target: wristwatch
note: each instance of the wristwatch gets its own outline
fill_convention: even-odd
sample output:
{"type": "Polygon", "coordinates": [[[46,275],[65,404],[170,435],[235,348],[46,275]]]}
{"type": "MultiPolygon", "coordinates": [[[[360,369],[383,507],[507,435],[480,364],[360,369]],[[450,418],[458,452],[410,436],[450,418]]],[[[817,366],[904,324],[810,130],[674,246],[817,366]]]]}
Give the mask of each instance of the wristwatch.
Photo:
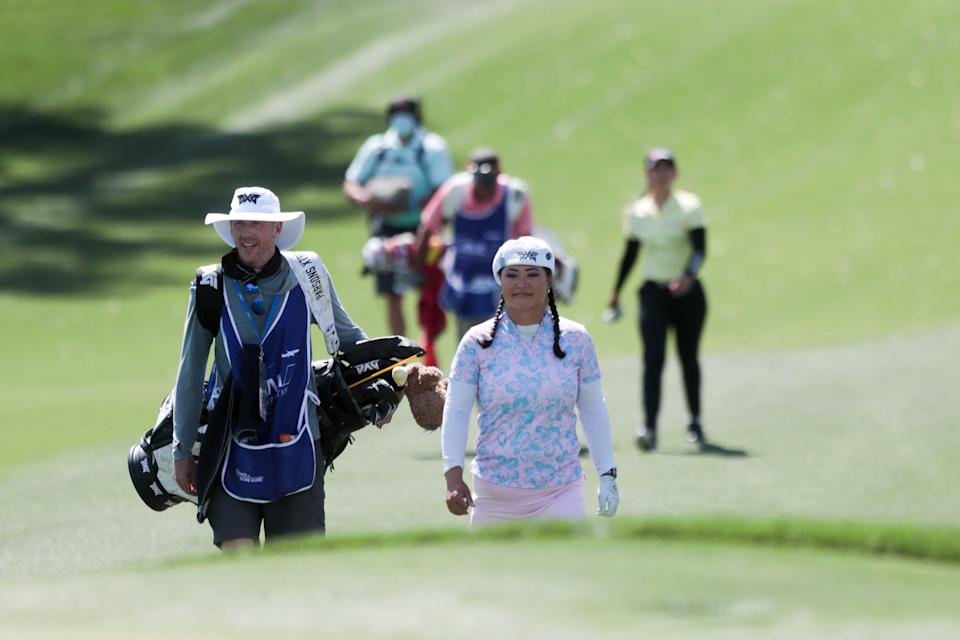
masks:
{"type": "Polygon", "coordinates": [[[615,479],[617,478],[617,469],[616,467],[612,467],[612,468],[602,474],[601,473],[601,477],[606,476],[610,476],[615,479]]]}

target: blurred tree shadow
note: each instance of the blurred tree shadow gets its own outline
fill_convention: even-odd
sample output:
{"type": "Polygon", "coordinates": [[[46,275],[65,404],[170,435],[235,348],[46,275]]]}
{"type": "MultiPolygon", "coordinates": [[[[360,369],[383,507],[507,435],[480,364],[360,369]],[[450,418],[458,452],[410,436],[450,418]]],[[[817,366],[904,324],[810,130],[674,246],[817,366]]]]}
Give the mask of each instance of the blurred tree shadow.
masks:
{"type": "Polygon", "coordinates": [[[0,291],[36,295],[66,295],[109,291],[118,286],[150,286],[157,283],[155,276],[131,265],[146,251],[209,260],[210,239],[198,233],[205,212],[226,210],[234,187],[255,184],[269,187],[280,196],[285,209],[306,210],[311,220],[327,220],[354,213],[343,200],[317,197],[324,190],[339,190],[347,164],[363,139],[384,128],[380,112],[347,109],[324,113],[322,118],[250,133],[230,133],[192,124],[165,124],[128,131],[109,130],[104,112],[93,110],[50,113],[9,104],[0,108],[0,271],[0,291]]]}

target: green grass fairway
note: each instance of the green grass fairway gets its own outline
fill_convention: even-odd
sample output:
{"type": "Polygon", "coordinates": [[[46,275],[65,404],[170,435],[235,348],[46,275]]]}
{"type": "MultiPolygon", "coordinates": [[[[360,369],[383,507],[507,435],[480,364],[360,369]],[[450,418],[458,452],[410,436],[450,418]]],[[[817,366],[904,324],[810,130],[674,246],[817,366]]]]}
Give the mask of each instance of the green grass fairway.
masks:
{"type": "MultiPolygon", "coordinates": [[[[939,400],[950,393],[952,378],[927,373],[948,370],[950,358],[960,347],[960,331],[954,330],[853,347],[763,355],[737,354],[709,356],[704,363],[712,421],[706,426],[714,447],[699,455],[684,443],[675,369],[669,370],[662,444],[657,455],[641,455],[633,444],[638,370],[634,360],[609,359],[604,366],[622,494],[621,517],[718,515],[752,519],[793,518],[960,527],[960,488],[952,458],[960,445],[960,432],[947,426],[960,421],[960,408],[939,400]],[[774,387],[768,382],[772,371],[791,370],[790,381],[774,387]]],[[[160,561],[186,554],[214,554],[208,527],[196,525],[191,508],[182,505],[159,514],[146,509],[130,486],[124,455],[140,435],[127,424],[109,443],[89,449],[75,449],[0,473],[0,499],[17,517],[0,521],[0,567],[7,578],[60,575],[106,568],[121,569],[136,561],[160,561]]],[[[380,431],[365,428],[326,478],[328,530],[332,535],[411,530],[425,527],[464,528],[467,521],[449,516],[442,502],[442,468],[439,457],[439,434],[421,432],[404,406],[394,422],[380,431]]],[[[595,476],[586,457],[588,510],[594,510],[595,476]]]]}
{"type": "MultiPolygon", "coordinates": [[[[445,0],[119,1],[0,0],[0,309],[0,334],[5,335],[0,390],[0,637],[440,637],[456,633],[491,637],[958,638],[960,451],[960,304],[955,150],[960,144],[960,4],[953,0],[687,0],[671,3],[624,0],[498,0],[469,4],[445,0]],[[423,96],[428,125],[446,136],[459,166],[476,145],[498,148],[505,169],[530,183],[537,223],[552,229],[581,264],[580,291],[562,314],[586,324],[598,345],[620,472],[621,512],[613,523],[591,521],[574,535],[534,527],[526,537],[466,535],[466,521],[445,513],[438,435],[420,432],[404,407],[384,430],[365,429],[327,478],[328,542],[309,540],[277,553],[221,560],[187,505],[157,515],[141,504],[129,482],[124,460],[174,381],[188,285],[196,266],[216,261],[225,248],[202,216],[227,206],[234,187],[262,183],[309,217],[301,248],[320,251],[351,314],[372,336],[385,333],[385,312],[359,268],[366,221],[339,193],[344,170],[365,136],[382,130],[385,101],[402,92],[423,96]],[[675,362],[665,372],[660,451],[642,456],[632,442],[640,414],[635,272],[623,292],[625,320],[610,326],[599,321],[622,250],[619,211],[642,187],[641,155],[656,143],[676,150],[683,187],[702,196],[709,216],[709,255],[704,272],[710,311],[704,340],[705,416],[710,448],[693,452],[682,439],[686,419],[675,362]]],[[[595,475],[586,456],[588,510],[594,510],[595,475]]],[[[456,346],[446,335],[439,346],[444,365],[456,346]]]]}
{"type": "Polygon", "coordinates": [[[960,580],[958,567],[799,550],[625,539],[604,540],[602,535],[589,538],[533,538],[496,543],[463,539],[435,545],[363,547],[327,553],[267,555],[219,562],[30,580],[0,588],[0,615],[24,637],[54,637],[65,632],[76,638],[128,637],[133,628],[139,637],[158,638],[179,632],[209,638],[304,637],[355,638],[443,638],[455,634],[545,638],[632,638],[649,635],[672,638],[718,637],[793,638],[947,638],[960,631],[960,615],[953,604],[960,580]],[[203,616],[190,615],[200,607],[203,616]]]}

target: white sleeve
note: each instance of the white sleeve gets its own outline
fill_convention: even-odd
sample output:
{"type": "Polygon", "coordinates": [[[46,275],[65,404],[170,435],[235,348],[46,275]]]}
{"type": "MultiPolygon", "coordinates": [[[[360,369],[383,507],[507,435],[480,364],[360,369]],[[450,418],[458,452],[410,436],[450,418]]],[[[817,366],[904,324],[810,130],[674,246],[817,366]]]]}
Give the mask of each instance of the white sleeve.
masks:
{"type": "Polygon", "coordinates": [[[449,386],[443,412],[441,432],[442,450],[442,456],[445,472],[451,468],[464,465],[470,418],[474,402],[476,398],[476,386],[463,382],[450,379],[449,386]]]}
{"type": "Polygon", "coordinates": [[[599,475],[616,466],[613,453],[610,420],[602,390],[601,380],[582,385],[579,392],[577,403],[580,419],[594,465],[599,475]]]}

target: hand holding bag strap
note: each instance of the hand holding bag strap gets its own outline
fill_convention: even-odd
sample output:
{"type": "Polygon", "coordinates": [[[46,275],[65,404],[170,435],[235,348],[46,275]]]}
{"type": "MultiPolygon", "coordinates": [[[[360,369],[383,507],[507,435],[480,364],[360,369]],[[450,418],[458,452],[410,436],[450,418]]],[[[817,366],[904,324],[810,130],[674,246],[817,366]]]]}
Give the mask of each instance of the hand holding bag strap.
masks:
{"type": "Polygon", "coordinates": [[[331,296],[331,282],[328,271],[320,257],[315,252],[299,252],[283,251],[283,255],[287,260],[302,290],[314,317],[324,336],[327,351],[331,356],[335,356],[339,350],[340,342],[336,329],[331,296]]]}

